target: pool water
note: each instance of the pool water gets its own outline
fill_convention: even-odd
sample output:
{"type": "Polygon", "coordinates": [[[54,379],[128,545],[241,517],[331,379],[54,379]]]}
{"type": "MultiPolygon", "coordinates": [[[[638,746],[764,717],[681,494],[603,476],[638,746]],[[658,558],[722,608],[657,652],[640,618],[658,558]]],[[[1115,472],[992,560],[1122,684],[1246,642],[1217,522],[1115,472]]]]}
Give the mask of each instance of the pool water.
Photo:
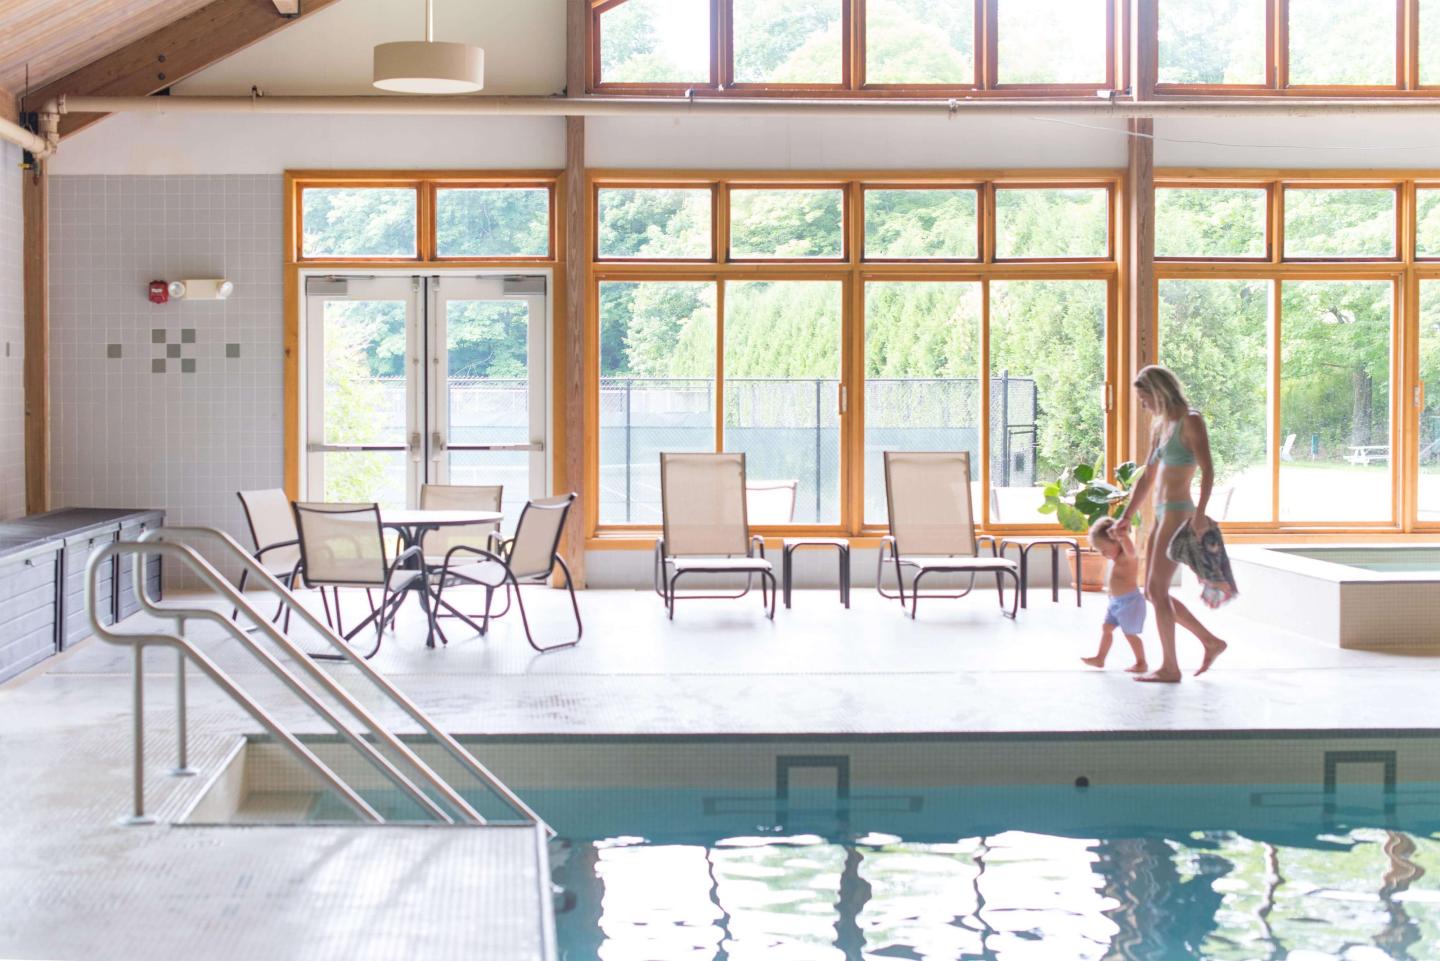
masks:
{"type": "Polygon", "coordinates": [[[1440,784],[1409,784],[1387,795],[1377,786],[1341,785],[1333,795],[1305,785],[928,788],[896,787],[839,797],[835,788],[795,790],[786,799],[769,790],[519,790],[562,835],[550,845],[558,940],[563,961],[966,959],[1158,961],[1285,958],[1296,961],[1440,958],[1440,784]]]}
{"type": "Polygon", "coordinates": [[[1380,548],[1271,548],[1281,553],[1381,573],[1415,573],[1430,572],[1440,574],[1440,547],[1399,547],[1391,546],[1380,548]]]}
{"type": "Polygon", "coordinates": [[[806,792],[777,809],[776,796],[730,792],[583,792],[579,796],[546,798],[566,839],[552,845],[559,942],[564,961],[648,961],[652,959],[1053,959],[1387,959],[1440,958],[1440,787],[1406,789],[1389,814],[1377,788],[1342,789],[1329,806],[1319,790],[1255,785],[1218,788],[1059,788],[904,790],[855,797],[837,811],[835,792],[806,792]],[[1245,829],[1226,828],[1227,812],[1247,811],[1245,829]]]}

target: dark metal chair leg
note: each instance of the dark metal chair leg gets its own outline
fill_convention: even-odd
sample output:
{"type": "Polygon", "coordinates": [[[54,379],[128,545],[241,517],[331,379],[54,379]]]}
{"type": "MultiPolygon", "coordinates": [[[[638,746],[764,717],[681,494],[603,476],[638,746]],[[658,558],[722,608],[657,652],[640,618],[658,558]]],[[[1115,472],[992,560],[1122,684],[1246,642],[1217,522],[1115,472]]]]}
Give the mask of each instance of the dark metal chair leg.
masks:
{"type": "MultiPolygon", "coordinates": [[[[237,592],[243,596],[248,577],[248,569],[244,569],[241,573],[237,586],[237,592]]],[[[232,608],[232,613],[230,619],[233,621],[238,621],[238,606],[232,608]]]]}
{"type": "Polygon", "coordinates": [[[1072,551],[1074,559],[1075,570],[1074,575],[1074,583],[1077,608],[1082,606],[1081,554],[1077,541],[1072,546],[1072,551]]]}
{"type": "Polygon", "coordinates": [[[849,546],[841,546],[840,551],[840,560],[841,568],[840,572],[841,582],[842,604],[847,611],[850,607],[851,579],[851,560],[849,546]]]}
{"type": "Polygon", "coordinates": [[[1051,555],[1052,577],[1052,603],[1058,603],[1059,591],[1059,569],[1060,553],[1063,545],[1057,544],[1050,544],[1051,555]]]}
{"type": "Polygon", "coordinates": [[[1028,608],[1028,558],[1029,550],[1033,545],[1022,544],[1019,548],[1019,604],[1021,608],[1028,608]]]}

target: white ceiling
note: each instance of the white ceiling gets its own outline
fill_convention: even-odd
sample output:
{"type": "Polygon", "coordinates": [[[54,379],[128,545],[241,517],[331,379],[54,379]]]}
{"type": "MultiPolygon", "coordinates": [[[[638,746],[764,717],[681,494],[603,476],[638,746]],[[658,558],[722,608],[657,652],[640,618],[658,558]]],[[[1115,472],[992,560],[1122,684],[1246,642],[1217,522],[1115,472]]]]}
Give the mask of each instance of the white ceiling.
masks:
{"type": "MultiPolygon", "coordinates": [[[[346,95],[379,93],[371,86],[372,50],[377,43],[424,38],[424,0],[342,0],[174,86],[176,95],[237,95],[249,93],[252,84],[271,95],[346,95]]],[[[435,40],[472,43],[485,49],[485,94],[542,95],[561,92],[565,82],[565,0],[434,0],[435,40]]]]}

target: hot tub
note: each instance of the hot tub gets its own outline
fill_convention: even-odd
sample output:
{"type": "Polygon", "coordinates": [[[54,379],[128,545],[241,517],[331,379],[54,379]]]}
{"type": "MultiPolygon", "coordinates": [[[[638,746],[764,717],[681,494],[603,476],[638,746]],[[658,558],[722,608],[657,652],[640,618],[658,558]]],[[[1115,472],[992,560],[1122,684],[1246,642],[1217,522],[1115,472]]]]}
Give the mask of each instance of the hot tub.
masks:
{"type": "Polygon", "coordinates": [[[1233,606],[1237,614],[1348,648],[1383,649],[1440,648],[1440,545],[1307,545],[1296,547],[1236,546],[1229,551],[1241,592],[1233,606]]]}

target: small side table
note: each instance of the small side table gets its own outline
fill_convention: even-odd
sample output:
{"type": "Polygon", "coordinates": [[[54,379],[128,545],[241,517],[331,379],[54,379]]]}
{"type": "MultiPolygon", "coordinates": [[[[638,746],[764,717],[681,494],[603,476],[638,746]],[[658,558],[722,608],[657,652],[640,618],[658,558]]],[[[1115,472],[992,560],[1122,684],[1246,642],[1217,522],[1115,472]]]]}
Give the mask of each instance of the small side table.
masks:
{"type": "Polygon", "coordinates": [[[997,545],[992,542],[992,549],[996,556],[1002,556],[1008,546],[1015,546],[1019,552],[1020,607],[1027,607],[1028,581],[1028,554],[1034,547],[1045,546],[1050,549],[1052,573],[1052,602],[1059,602],[1059,568],[1061,551],[1067,547],[1072,553],[1074,560],[1074,584],[1077,608],[1082,605],[1081,554],[1078,539],[1072,537],[1050,536],[1000,538],[997,545]]]}
{"type": "Polygon", "coordinates": [[[782,566],[782,588],[784,605],[788,610],[791,606],[792,584],[792,556],[795,550],[807,548],[828,548],[836,550],[839,564],[839,590],[841,602],[846,609],[850,607],[851,568],[849,542],[844,539],[812,537],[783,539],[782,566]]]}

